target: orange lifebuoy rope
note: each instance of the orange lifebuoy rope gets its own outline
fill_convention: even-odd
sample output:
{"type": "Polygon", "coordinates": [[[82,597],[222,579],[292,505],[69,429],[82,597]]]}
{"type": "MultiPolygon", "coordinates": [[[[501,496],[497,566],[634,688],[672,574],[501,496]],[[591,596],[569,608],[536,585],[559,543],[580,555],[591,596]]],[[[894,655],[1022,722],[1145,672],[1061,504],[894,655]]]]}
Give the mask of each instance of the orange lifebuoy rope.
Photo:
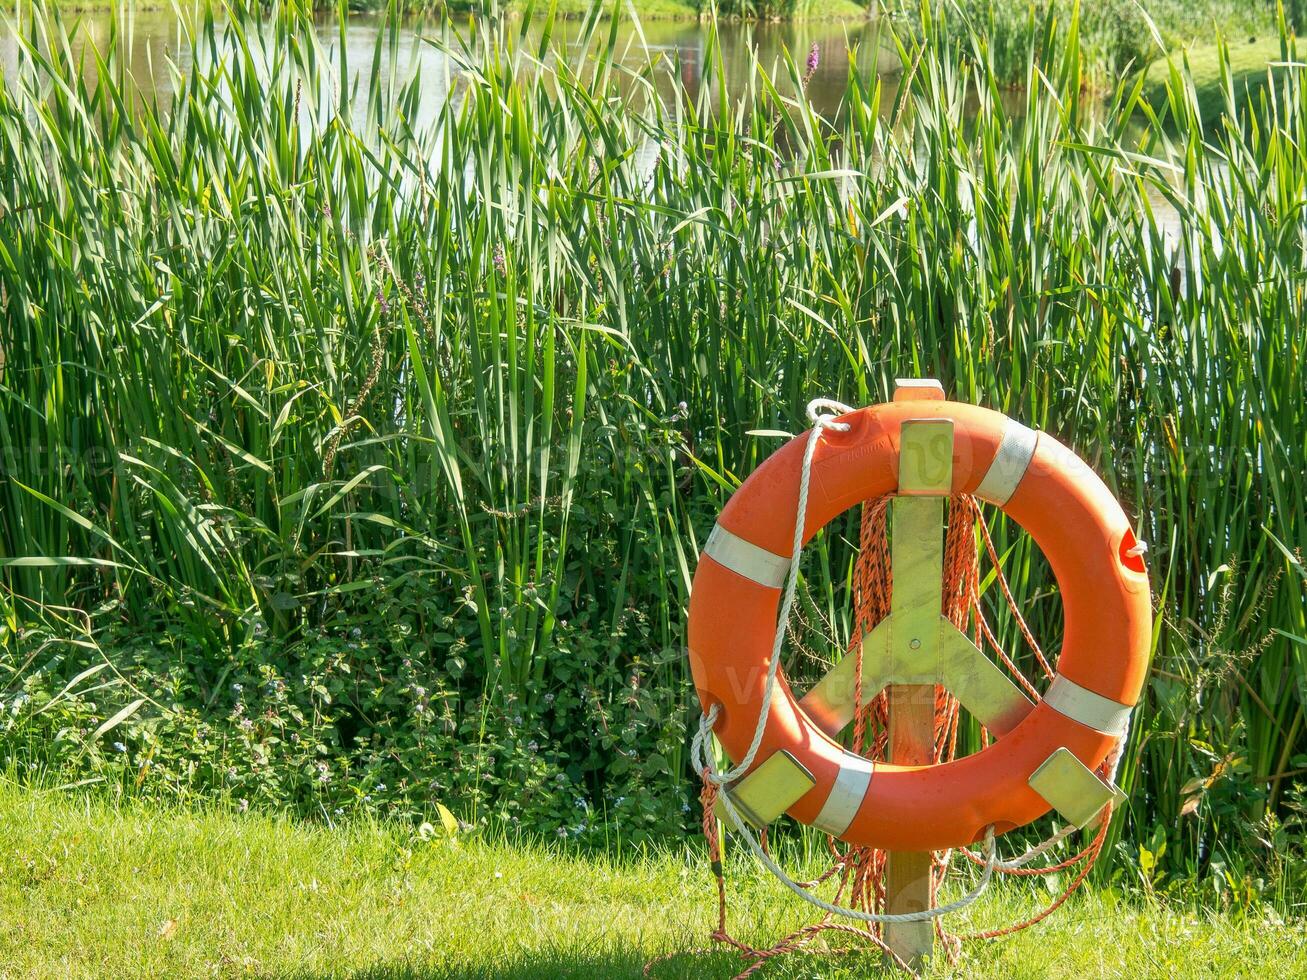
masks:
{"type": "MultiPolygon", "coordinates": [[[[984,667],[982,650],[988,647],[1035,704],[1022,709],[1020,694],[1001,695],[999,712],[962,695],[1001,736],[995,743],[982,726],[983,751],[956,761],[961,706],[950,691],[936,682],[932,766],[906,767],[885,763],[888,721],[884,683],[920,684],[930,679],[889,681],[885,678],[921,676],[916,659],[879,676],[870,700],[863,696],[863,642],[888,615],[893,582],[885,522],[899,456],[899,431],[920,407],[895,403],[857,411],[818,400],[841,415],[810,414],[816,428],[770,458],[732,498],[710,538],[696,575],[690,610],[690,660],[705,713],[693,751],[703,769],[704,828],[717,881],[720,917],[711,937],[753,960],[739,976],[749,976],[773,956],[800,948],[825,929],[855,935],[885,950],[883,922],[933,920],[947,951],[954,956],[962,937],[945,934],[937,916],[973,901],[994,871],[1020,875],[1046,874],[1081,865],[1064,893],[1026,922],[965,937],[993,939],[1050,915],[1083,882],[1104,844],[1111,808],[1103,810],[1094,840],[1073,857],[1040,869],[1023,866],[1069,836],[1071,825],[1011,862],[996,860],[993,837],[1047,812],[1047,803],[1024,781],[1054,750],[1073,755],[1111,780],[1120,756],[1131,709],[1143,680],[1151,615],[1142,552],[1123,514],[1101,481],[1061,444],[985,409],[934,400],[929,409],[955,432],[941,615],[964,654],[970,625],[975,648],[962,663],[984,667]],[[814,882],[794,882],[767,853],[765,829],[757,840],[740,828],[755,855],[786,885],[825,912],[822,919],[761,950],[740,942],[726,932],[726,890],[715,811],[719,801],[736,820],[735,791],[723,798],[718,788],[781,753],[793,760],[815,788],[785,797],[792,816],[826,830],[835,863],[814,882]],[[800,707],[777,668],[794,595],[800,545],[857,500],[864,500],[859,557],[854,569],[855,623],[849,651],[855,669],[853,714],[840,714],[829,700],[800,707]],[[1016,605],[973,493],[1000,506],[1035,537],[1062,588],[1067,637],[1055,672],[1016,605]],[[1049,687],[1042,698],[998,641],[980,606],[977,526],[1002,594],[1049,687]],[[930,908],[920,913],[883,915],[886,851],[935,849],[930,908]],[[980,884],[960,900],[936,908],[934,895],[955,849],[984,866],[980,884]],[[709,730],[739,765],[722,774],[704,748],[709,730]],[[837,893],[830,903],[807,890],[838,876],[837,893]],[[841,749],[831,736],[852,719],[852,752],[841,749]],[[983,861],[964,847],[984,836],[988,855],[983,861]],[[860,921],[857,926],[831,921],[835,913],[860,921]]],[[[970,677],[955,670],[943,679],[970,677]]]]}
{"type": "MultiPolygon", "coordinates": [[[[986,520],[973,496],[953,495],[945,548],[946,616],[962,630],[973,619],[976,637],[985,640],[1022,685],[1034,693],[1034,688],[998,642],[984,617],[979,588],[979,554],[972,528],[978,526],[1000,590],[1022,636],[1047,679],[1054,674],[1023,617],[1000,566],[986,520]]],[[[702,826],[715,883],[718,905],[716,923],[709,935],[710,941],[734,949],[749,963],[733,980],[749,978],[773,958],[801,950],[820,933],[831,931],[849,935],[881,951],[906,972],[911,970],[885,943],[882,927],[874,923],[852,925],[834,921],[830,912],[766,947],[754,947],[736,938],[728,931],[728,897],[716,809],[719,789],[704,772],[700,797],[703,810],[702,826]]],[[[888,496],[864,502],[859,539],[860,552],[852,576],[855,616],[849,655],[861,657],[860,639],[888,615],[892,578],[887,531],[888,496]]],[[[838,839],[827,834],[827,846],[834,859],[831,865],[805,886],[813,888],[839,875],[836,902],[845,896],[853,906],[876,912],[884,909],[886,850],[849,844],[841,851],[838,839]]],[[[947,957],[956,962],[962,942],[1000,938],[1038,923],[1056,911],[1083,884],[1101,852],[1111,817],[1106,815],[1090,844],[1070,857],[1042,868],[999,868],[999,872],[1015,876],[1047,875],[1080,866],[1070,883],[1041,912],[1008,926],[960,935],[949,934],[937,918],[935,930],[947,957]]],[[[865,751],[871,759],[883,759],[887,750],[888,702],[884,691],[860,706],[855,717],[853,751],[865,751]]],[[[946,761],[955,756],[960,714],[958,702],[942,687],[937,687],[935,715],[935,760],[946,761]]],[[[931,901],[948,871],[951,852],[937,853],[933,862],[931,901]]],[[[648,975],[674,954],[650,961],[643,972],[648,975]]],[[[983,859],[966,849],[959,849],[972,863],[981,864],[983,859]]]]}

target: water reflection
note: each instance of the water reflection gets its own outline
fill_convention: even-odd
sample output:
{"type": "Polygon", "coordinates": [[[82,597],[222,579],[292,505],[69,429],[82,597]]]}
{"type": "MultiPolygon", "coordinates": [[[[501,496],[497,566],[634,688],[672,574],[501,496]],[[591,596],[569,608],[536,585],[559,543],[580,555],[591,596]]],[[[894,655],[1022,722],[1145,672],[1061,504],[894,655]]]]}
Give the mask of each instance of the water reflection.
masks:
{"type": "MultiPolygon", "coordinates": [[[[794,94],[784,62],[787,50],[801,73],[814,45],[817,63],[806,85],[809,101],[823,114],[837,114],[844,92],[851,58],[862,75],[897,72],[898,58],[880,43],[877,25],[867,21],[752,24],[726,23],[717,27],[717,50],[713,49],[708,25],[695,21],[653,21],[639,25],[624,21],[617,27],[618,64],[633,72],[655,58],[660,64],[654,80],[664,100],[673,95],[675,73],[692,98],[699,95],[705,76],[711,79],[713,98],[723,83],[732,95],[758,83],[754,62],[776,80],[783,94],[794,94]],[[721,60],[717,71],[705,69],[708,59],[721,60]]],[[[426,40],[449,28],[467,34],[467,19],[445,24],[438,20],[415,20],[402,25],[393,48],[384,22],[370,15],[351,15],[343,26],[332,15],[318,20],[317,34],[340,85],[340,66],[346,65],[351,82],[370,70],[380,39],[381,67],[401,81],[417,70],[424,82],[415,125],[430,121],[448,95],[446,57],[426,40]]],[[[196,55],[174,10],[136,10],[129,7],[121,11],[64,15],[69,28],[76,26],[77,50],[88,41],[103,52],[116,34],[119,61],[125,66],[136,95],[168,106],[172,98],[173,65],[184,73],[196,55]]],[[[596,48],[607,43],[608,25],[602,24],[587,46],[580,20],[557,21],[550,44],[551,57],[564,58],[578,70],[596,48]]],[[[20,10],[0,23],[0,70],[12,77],[20,58],[16,33],[25,33],[31,26],[20,10]]],[[[540,26],[528,26],[523,47],[534,53],[540,44],[540,26]]],[[[89,84],[96,70],[89,61],[82,67],[89,84]]]]}
{"type": "MultiPolygon", "coordinates": [[[[850,64],[867,81],[879,74],[882,85],[881,112],[889,112],[897,94],[900,64],[897,55],[882,41],[880,24],[864,20],[718,25],[716,46],[708,25],[695,21],[652,21],[638,25],[625,20],[617,26],[618,65],[630,74],[622,84],[629,93],[639,85],[633,76],[655,59],[658,63],[651,84],[669,106],[679,85],[692,98],[699,98],[707,78],[709,102],[715,102],[723,85],[732,97],[760,84],[757,68],[774,80],[783,95],[793,95],[795,87],[785,63],[787,52],[802,74],[815,45],[815,64],[805,85],[808,100],[820,114],[837,118],[842,107],[850,64]]],[[[378,17],[358,14],[341,24],[333,14],[317,20],[317,35],[331,71],[321,77],[335,80],[329,91],[303,94],[326,110],[341,95],[343,70],[355,92],[379,56],[381,72],[397,86],[417,73],[421,79],[415,111],[405,122],[416,131],[430,123],[458,85],[459,68],[429,39],[454,30],[467,35],[469,21],[414,20],[403,24],[392,38],[389,27],[378,17]]],[[[184,77],[196,57],[211,60],[234,56],[234,50],[195,52],[175,9],[139,10],[127,6],[118,11],[65,15],[65,21],[75,34],[74,57],[83,57],[83,76],[89,88],[94,87],[96,67],[84,50],[87,41],[103,52],[117,39],[117,59],[129,78],[126,96],[155,101],[166,110],[172,102],[174,78],[184,77]]],[[[583,21],[565,20],[555,23],[546,59],[565,59],[576,74],[594,69],[593,51],[607,43],[608,23],[587,39],[583,21]]],[[[30,18],[20,8],[0,20],[0,71],[12,79],[20,58],[18,36],[30,30],[30,18]]],[[[1149,189],[1156,216],[1170,247],[1175,243],[1178,216],[1159,191],[1149,189]]],[[[541,50],[541,25],[528,25],[521,47],[530,54],[541,50]]],[[[1007,90],[1000,95],[1009,113],[1022,113],[1024,95],[1007,90]]],[[[642,148],[639,162],[650,167],[658,148],[652,143],[642,148]]],[[[254,56],[275,56],[276,45],[254,46],[254,56]]],[[[364,98],[353,101],[356,116],[367,111],[364,98]]],[[[204,8],[196,6],[186,16],[198,23],[204,8]]]]}

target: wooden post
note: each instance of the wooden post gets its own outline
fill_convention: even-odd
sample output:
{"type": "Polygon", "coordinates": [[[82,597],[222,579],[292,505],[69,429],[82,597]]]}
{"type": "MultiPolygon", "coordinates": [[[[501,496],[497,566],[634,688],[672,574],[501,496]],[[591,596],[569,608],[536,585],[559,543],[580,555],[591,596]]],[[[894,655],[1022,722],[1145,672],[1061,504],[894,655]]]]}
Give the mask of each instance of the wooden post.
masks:
{"type": "MultiPolygon", "coordinates": [[[[893,571],[889,642],[893,655],[908,659],[923,674],[939,669],[943,550],[943,507],[952,483],[952,420],[925,418],[904,421],[900,436],[899,494],[892,503],[891,560],[893,571]]],[[[887,689],[889,704],[889,762],[902,765],[928,765],[933,762],[935,685],[931,684],[890,684],[887,689]]],[[[892,914],[920,911],[930,906],[932,853],[928,852],[892,852],[887,857],[885,911],[892,914]]],[[[921,967],[934,950],[934,921],[886,924],[885,936],[888,947],[913,969],[921,967]]],[[[900,383],[894,400],[920,400],[926,409],[929,401],[942,400],[943,391],[938,383],[900,383]]]]}
{"type": "MultiPolygon", "coordinates": [[[[889,760],[894,764],[915,765],[930,765],[933,748],[934,685],[893,685],[888,688],[889,708],[889,760]]],[[[930,905],[930,879],[933,856],[932,852],[892,852],[888,855],[885,877],[885,911],[892,914],[920,911],[930,905]]],[[[914,969],[921,966],[933,950],[934,922],[888,923],[885,929],[886,943],[892,951],[914,969]]]]}

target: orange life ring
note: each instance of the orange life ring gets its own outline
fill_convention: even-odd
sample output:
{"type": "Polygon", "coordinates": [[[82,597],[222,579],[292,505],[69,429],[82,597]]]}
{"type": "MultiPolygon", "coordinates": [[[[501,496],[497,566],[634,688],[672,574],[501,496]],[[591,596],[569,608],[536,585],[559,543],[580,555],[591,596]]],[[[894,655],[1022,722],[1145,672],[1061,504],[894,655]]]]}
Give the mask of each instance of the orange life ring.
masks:
{"type": "MultiPolygon", "coordinates": [[[[960,402],[932,401],[925,414],[954,421],[952,492],[970,493],[1000,506],[1042,548],[1060,588],[1064,611],[1064,642],[1055,679],[1042,699],[1013,728],[980,752],[941,765],[912,767],[870,762],[848,751],[820,728],[800,705],[782,674],[778,678],[754,769],[776,752],[785,751],[809,771],[816,783],[786,812],[854,844],[903,851],[937,850],[974,843],[992,826],[1000,834],[1044,815],[1051,807],[1028,783],[1031,774],[1063,746],[1092,770],[1102,763],[1121,736],[1145,679],[1152,626],[1146,570],[1127,518],[1106,485],[1072,451],[1047,434],[1034,432],[996,412],[960,402]]],[[[693,676],[704,713],[718,705],[714,732],[733,761],[743,759],[755,734],[794,531],[801,466],[807,437],[796,438],[777,451],[749,477],[724,507],[695,572],[689,610],[688,642],[693,676]]],[[[900,424],[923,413],[923,402],[904,401],[867,407],[838,417],[848,431],[825,430],[814,452],[804,527],[805,542],[846,508],[896,490],[900,424]]]]}

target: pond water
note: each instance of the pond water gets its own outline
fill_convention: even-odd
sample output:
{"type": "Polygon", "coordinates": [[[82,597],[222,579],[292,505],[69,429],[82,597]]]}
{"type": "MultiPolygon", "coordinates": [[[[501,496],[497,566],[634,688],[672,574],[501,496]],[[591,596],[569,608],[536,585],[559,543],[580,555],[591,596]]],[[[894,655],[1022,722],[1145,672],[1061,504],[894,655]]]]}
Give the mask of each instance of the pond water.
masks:
{"type": "MultiPolygon", "coordinates": [[[[789,51],[802,72],[814,44],[818,63],[807,85],[808,96],[820,113],[837,113],[851,56],[861,73],[884,73],[890,86],[899,66],[897,55],[880,43],[878,25],[865,20],[751,24],[723,23],[716,27],[724,81],[730,91],[738,91],[751,81],[754,51],[764,69],[774,76],[783,76],[785,51],[789,51]]],[[[176,11],[170,9],[105,11],[66,16],[68,24],[78,21],[81,34],[102,49],[116,27],[123,54],[140,95],[168,100],[171,95],[169,62],[186,69],[194,57],[176,11]]],[[[672,73],[677,73],[691,94],[699,93],[706,58],[711,57],[710,27],[698,21],[660,21],[619,23],[617,47],[621,60],[629,66],[645,65],[651,56],[662,61],[659,74],[670,94],[672,73]]],[[[434,115],[446,93],[440,82],[445,70],[445,55],[425,39],[439,34],[443,25],[437,20],[414,20],[401,27],[394,68],[401,78],[416,67],[424,79],[422,115],[434,115]]],[[[351,14],[342,32],[334,14],[318,20],[318,35],[333,64],[340,66],[342,49],[351,76],[371,65],[378,39],[387,28],[378,16],[351,14]]],[[[557,21],[551,45],[564,58],[570,50],[580,54],[584,24],[579,19],[557,21]]],[[[21,21],[0,21],[0,71],[11,73],[19,58],[15,31],[24,29],[21,21]]],[[[602,24],[591,46],[606,44],[607,24],[602,24]]],[[[465,35],[468,21],[464,18],[450,24],[465,35]]],[[[538,41],[539,27],[528,29],[528,39],[538,41]]],[[[383,61],[388,58],[383,42],[383,61]]]]}
{"type": "MultiPolygon", "coordinates": [[[[783,94],[792,89],[784,63],[787,51],[802,73],[815,46],[816,63],[805,89],[815,109],[828,116],[838,115],[851,59],[863,76],[881,75],[883,112],[891,111],[902,71],[899,58],[884,40],[884,26],[869,20],[768,23],[721,23],[716,27],[718,54],[713,54],[711,26],[703,22],[655,20],[637,25],[626,19],[617,25],[617,49],[621,63],[634,68],[646,66],[652,57],[659,63],[655,78],[665,99],[671,99],[675,73],[692,96],[700,94],[708,58],[720,57],[721,71],[707,74],[734,94],[755,82],[755,61],[774,78],[783,94]]],[[[429,40],[448,26],[467,35],[467,17],[443,24],[438,20],[413,20],[402,25],[392,54],[385,38],[388,26],[376,15],[351,14],[343,27],[333,13],[317,20],[317,34],[338,75],[343,58],[351,78],[369,69],[380,44],[382,64],[402,80],[417,70],[422,80],[417,124],[432,119],[448,96],[449,58],[429,40]]],[[[174,71],[187,69],[195,57],[176,9],[135,10],[128,6],[124,10],[65,15],[68,25],[77,24],[77,38],[88,39],[103,51],[115,30],[119,39],[119,58],[125,61],[139,96],[170,102],[174,71]]],[[[556,23],[550,47],[557,57],[584,59],[584,22],[570,18],[556,23]]],[[[18,60],[19,45],[14,33],[25,29],[21,14],[0,15],[0,73],[12,75],[18,60]]],[[[1160,223],[1172,243],[1177,232],[1175,211],[1156,190],[1149,192],[1160,223]]],[[[1019,112],[1025,96],[1010,90],[1002,95],[1010,111],[1019,112]]],[[[609,26],[605,21],[595,33],[590,50],[605,43],[609,26]]],[[[530,25],[526,34],[531,51],[539,42],[539,25],[530,25]]]]}

